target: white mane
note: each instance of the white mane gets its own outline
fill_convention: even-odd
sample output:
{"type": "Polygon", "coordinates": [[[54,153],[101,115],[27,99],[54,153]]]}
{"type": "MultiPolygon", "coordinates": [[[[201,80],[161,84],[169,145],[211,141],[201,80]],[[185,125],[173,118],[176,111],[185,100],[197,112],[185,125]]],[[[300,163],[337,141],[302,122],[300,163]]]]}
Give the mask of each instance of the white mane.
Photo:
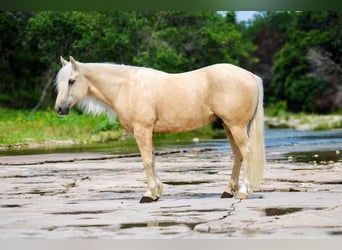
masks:
{"type": "MultiPolygon", "coordinates": [[[[99,101],[93,96],[86,96],[77,103],[76,106],[87,113],[93,114],[95,115],[99,115],[103,113],[106,113],[111,121],[114,121],[116,117],[116,113],[107,105],[99,101]]],[[[68,84],[68,81],[71,75],[72,70],[71,63],[67,63],[64,67],[61,68],[57,75],[56,80],[56,87],[58,91],[60,84],[65,83],[63,84],[68,84]]]]}
{"type": "Polygon", "coordinates": [[[99,115],[103,113],[106,113],[111,121],[114,121],[116,114],[113,110],[112,108],[111,108],[107,105],[99,101],[93,96],[86,96],[77,103],[76,105],[87,113],[93,114],[95,115],[99,115]]]}

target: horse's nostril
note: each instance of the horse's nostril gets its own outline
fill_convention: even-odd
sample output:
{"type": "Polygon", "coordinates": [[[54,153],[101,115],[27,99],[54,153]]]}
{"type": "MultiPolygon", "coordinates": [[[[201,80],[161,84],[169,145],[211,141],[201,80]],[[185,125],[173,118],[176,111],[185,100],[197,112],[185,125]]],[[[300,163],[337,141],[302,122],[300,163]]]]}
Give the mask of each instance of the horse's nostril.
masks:
{"type": "Polygon", "coordinates": [[[60,114],[62,113],[62,108],[61,107],[57,107],[56,110],[57,113],[60,114]]]}
{"type": "Polygon", "coordinates": [[[55,109],[58,115],[63,115],[61,116],[65,115],[68,115],[69,111],[69,107],[59,107],[61,106],[55,108],[55,109]]]}

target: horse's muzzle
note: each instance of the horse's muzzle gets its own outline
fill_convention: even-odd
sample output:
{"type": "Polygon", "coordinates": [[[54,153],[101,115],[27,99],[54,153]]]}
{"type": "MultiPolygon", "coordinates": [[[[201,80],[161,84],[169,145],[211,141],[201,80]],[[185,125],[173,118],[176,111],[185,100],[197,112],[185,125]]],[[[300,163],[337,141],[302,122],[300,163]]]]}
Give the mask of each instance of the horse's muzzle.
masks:
{"type": "Polygon", "coordinates": [[[63,108],[59,106],[60,107],[56,107],[56,111],[58,115],[68,115],[69,113],[69,107],[65,107],[63,108]]]}

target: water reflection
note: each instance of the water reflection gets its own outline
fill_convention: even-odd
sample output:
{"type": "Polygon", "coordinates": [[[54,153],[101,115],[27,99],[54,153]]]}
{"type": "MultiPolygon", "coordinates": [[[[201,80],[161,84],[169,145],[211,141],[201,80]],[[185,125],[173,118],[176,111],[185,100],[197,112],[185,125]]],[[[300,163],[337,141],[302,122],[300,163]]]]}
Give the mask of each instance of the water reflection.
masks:
{"type": "MultiPolygon", "coordinates": [[[[326,131],[298,131],[291,129],[265,129],[265,144],[267,152],[275,151],[284,153],[306,151],[338,150],[342,151],[342,130],[326,131]]],[[[7,150],[0,150],[0,156],[17,155],[45,154],[52,153],[91,152],[110,154],[119,154],[138,153],[138,149],[134,138],[130,138],[125,140],[106,143],[85,144],[75,145],[55,145],[46,147],[34,148],[29,148],[25,147],[19,148],[11,148],[7,150]]],[[[187,149],[191,148],[196,149],[203,149],[222,150],[226,151],[231,149],[226,138],[222,138],[207,140],[203,140],[183,139],[181,134],[177,139],[158,138],[154,139],[156,151],[179,149],[187,149]]]]}

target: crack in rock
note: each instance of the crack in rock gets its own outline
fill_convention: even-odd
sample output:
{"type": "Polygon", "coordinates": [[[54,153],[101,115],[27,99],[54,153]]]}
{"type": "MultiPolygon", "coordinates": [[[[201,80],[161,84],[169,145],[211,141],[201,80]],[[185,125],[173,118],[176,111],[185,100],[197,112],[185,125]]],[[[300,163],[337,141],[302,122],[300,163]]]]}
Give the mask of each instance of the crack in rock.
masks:
{"type": "Polygon", "coordinates": [[[209,233],[222,232],[221,228],[217,229],[216,227],[215,229],[210,226],[210,223],[214,222],[218,222],[226,219],[231,216],[236,209],[236,205],[242,202],[242,200],[240,199],[233,202],[228,210],[226,215],[222,216],[221,218],[210,220],[206,222],[197,224],[194,228],[193,230],[195,231],[209,233]]]}
{"type": "Polygon", "coordinates": [[[226,215],[219,219],[217,220],[223,220],[232,215],[232,213],[236,210],[236,206],[234,206],[242,202],[242,201],[240,198],[238,201],[237,199],[234,203],[233,201],[230,208],[228,211],[227,215],[226,215]]]}

